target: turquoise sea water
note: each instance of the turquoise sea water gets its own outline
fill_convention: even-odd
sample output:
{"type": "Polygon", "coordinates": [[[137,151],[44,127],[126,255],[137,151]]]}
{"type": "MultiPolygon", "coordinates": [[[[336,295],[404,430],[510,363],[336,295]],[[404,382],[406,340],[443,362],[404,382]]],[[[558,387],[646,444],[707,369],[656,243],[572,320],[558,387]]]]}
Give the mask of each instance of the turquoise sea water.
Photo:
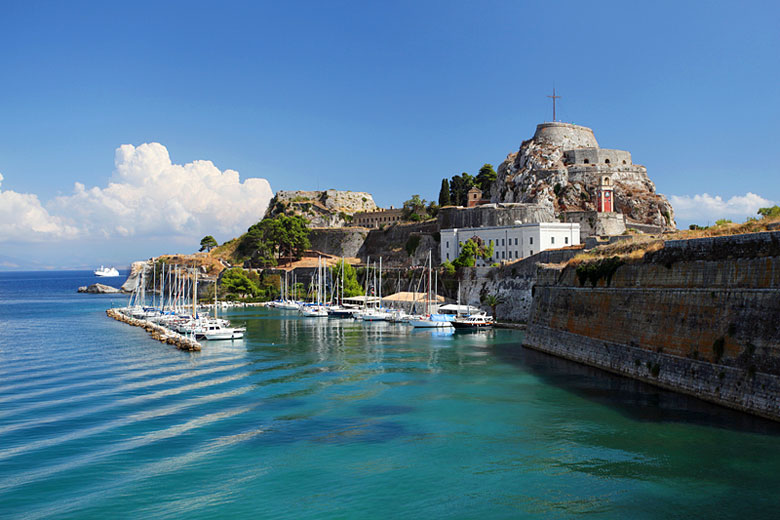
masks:
{"type": "Polygon", "coordinates": [[[75,288],[95,281],[89,272],[0,273],[0,518],[679,518],[777,518],[780,510],[777,476],[780,471],[780,426],[521,348],[520,332],[498,330],[474,335],[412,330],[400,325],[299,318],[291,312],[260,309],[234,310],[229,317],[248,328],[245,341],[206,343],[202,353],[184,353],[153,340],[143,331],[107,318],[103,310],[126,297],[76,294],[75,288]]]}

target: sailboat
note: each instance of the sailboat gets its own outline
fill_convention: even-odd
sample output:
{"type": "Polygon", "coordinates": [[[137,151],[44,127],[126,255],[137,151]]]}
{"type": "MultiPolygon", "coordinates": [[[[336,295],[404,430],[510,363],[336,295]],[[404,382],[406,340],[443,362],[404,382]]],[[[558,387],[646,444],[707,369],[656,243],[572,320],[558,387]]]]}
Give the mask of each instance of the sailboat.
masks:
{"type": "Polygon", "coordinates": [[[316,296],[315,301],[312,305],[306,304],[300,306],[299,311],[304,317],[328,317],[328,309],[323,305],[324,295],[324,285],[323,281],[324,277],[324,268],[322,258],[318,256],[316,296]]]}
{"type": "Polygon", "coordinates": [[[450,317],[440,314],[433,314],[431,306],[432,274],[432,260],[431,251],[429,251],[427,266],[428,267],[427,286],[425,306],[425,311],[426,315],[422,317],[410,319],[409,322],[414,328],[447,328],[452,326],[450,322],[450,317]]]}
{"type": "MultiPolygon", "coordinates": [[[[370,322],[375,321],[385,321],[391,316],[382,306],[382,259],[380,256],[379,263],[379,281],[377,285],[376,280],[374,284],[377,289],[379,301],[378,302],[378,307],[373,307],[364,311],[361,316],[362,320],[370,322]]],[[[374,275],[376,279],[376,270],[374,275]]]]}

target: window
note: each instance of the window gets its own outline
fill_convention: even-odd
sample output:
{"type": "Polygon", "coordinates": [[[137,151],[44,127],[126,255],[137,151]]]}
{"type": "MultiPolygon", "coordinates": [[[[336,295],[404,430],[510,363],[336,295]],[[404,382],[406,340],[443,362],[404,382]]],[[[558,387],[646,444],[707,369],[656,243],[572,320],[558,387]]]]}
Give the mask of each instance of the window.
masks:
{"type": "Polygon", "coordinates": [[[491,238],[489,241],[489,245],[493,246],[491,245],[493,245],[493,241],[491,238]]]}
{"type": "Polygon", "coordinates": [[[533,245],[533,237],[530,237],[529,240],[529,244],[533,245]]]}
{"type": "Polygon", "coordinates": [[[446,248],[449,248],[449,243],[447,240],[446,244],[446,248]]]}
{"type": "Polygon", "coordinates": [[[450,257],[449,252],[446,254],[446,258],[449,260],[450,257]]]}
{"type": "Polygon", "coordinates": [[[502,259],[506,258],[505,257],[505,252],[503,251],[502,250],[501,255],[502,259]]]}
{"type": "Polygon", "coordinates": [[[584,159],[584,164],[588,164],[590,163],[589,159],[584,159]]]}
{"type": "Polygon", "coordinates": [[[565,244],[568,244],[569,242],[569,238],[567,237],[565,237],[565,244]]]}
{"type": "Polygon", "coordinates": [[[515,246],[519,245],[518,244],[518,238],[515,238],[514,243],[515,246]]]}
{"type": "Polygon", "coordinates": [[[505,243],[505,239],[501,239],[501,246],[504,246],[505,245],[504,241],[505,243]]]}
{"type": "Polygon", "coordinates": [[[605,159],[605,164],[610,164],[610,160],[609,159],[605,159]]]}
{"type": "Polygon", "coordinates": [[[553,235],[551,238],[551,244],[554,244],[555,242],[555,238],[553,235]]]}
{"type": "Polygon", "coordinates": [[[533,250],[530,250],[530,255],[533,255],[534,254],[533,250]]]}

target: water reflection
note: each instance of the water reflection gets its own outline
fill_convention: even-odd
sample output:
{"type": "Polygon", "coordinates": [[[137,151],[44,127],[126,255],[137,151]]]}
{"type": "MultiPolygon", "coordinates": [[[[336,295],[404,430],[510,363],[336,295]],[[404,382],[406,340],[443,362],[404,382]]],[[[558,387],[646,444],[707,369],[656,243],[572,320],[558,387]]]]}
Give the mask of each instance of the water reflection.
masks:
{"type": "Polygon", "coordinates": [[[775,422],[714,404],[686,395],[667,390],[639,381],[523,347],[516,343],[493,344],[491,351],[501,360],[525,368],[546,382],[588,399],[613,408],[634,420],[653,422],[678,422],[755,433],[780,435],[780,424],[775,422]]]}

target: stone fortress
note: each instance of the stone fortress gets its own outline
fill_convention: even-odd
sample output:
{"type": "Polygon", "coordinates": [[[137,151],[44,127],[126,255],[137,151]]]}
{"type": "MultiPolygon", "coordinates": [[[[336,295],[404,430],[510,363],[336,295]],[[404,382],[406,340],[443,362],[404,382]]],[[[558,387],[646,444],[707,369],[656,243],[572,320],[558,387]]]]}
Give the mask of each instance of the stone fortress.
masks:
{"type": "Polygon", "coordinates": [[[673,208],[664,196],[656,193],[654,184],[649,178],[645,167],[633,163],[631,155],[628,151],[600,148],[591,128],[557,121],[538,124],[533,139],[523,142],[518,152],[510,154],[498,169],[496,182],[492,191],[492,201],[498,203],[534,203],[549,207],[561,221],[580,223],[583,238],[590,235],[618,235],[630,227],[645,232],[659,232],[675,228],[673,208]],[[596,207],[597,193],[605,177],[613,185],[614,207],[613,212],[598,212],[596,207]]]}

